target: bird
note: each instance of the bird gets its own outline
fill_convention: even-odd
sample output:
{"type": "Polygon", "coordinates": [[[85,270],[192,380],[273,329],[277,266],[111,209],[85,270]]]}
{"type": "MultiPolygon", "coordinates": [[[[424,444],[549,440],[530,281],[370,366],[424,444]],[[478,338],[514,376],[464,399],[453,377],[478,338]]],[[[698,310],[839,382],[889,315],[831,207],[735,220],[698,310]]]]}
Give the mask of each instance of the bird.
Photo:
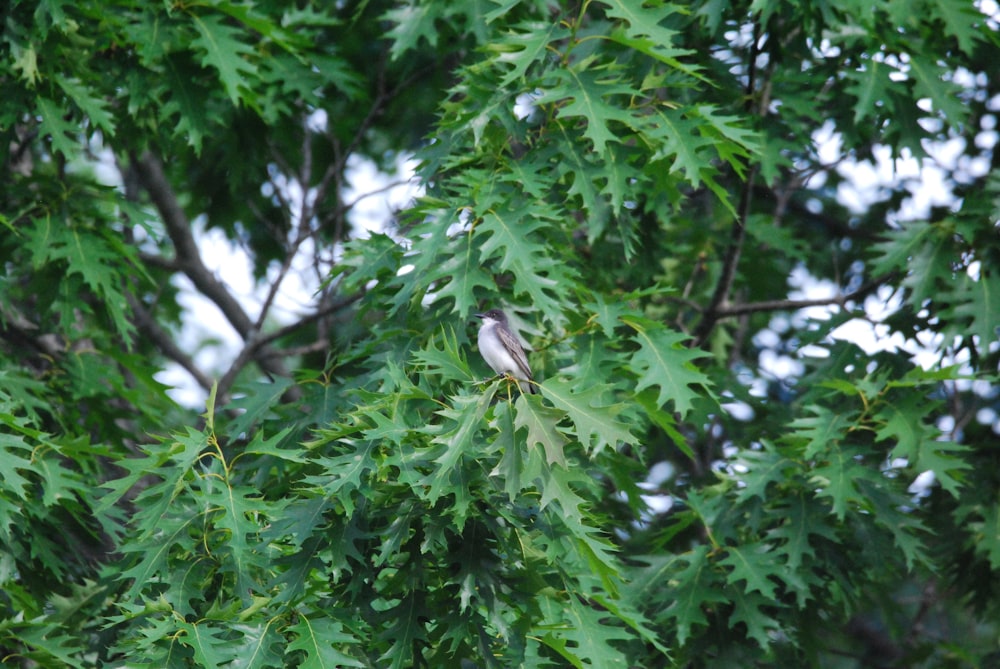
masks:
{"type": "Polygon", "coordinates": [[[501,309],[492,309],[474,315],[482,320],[478,335],[478,346],[480,353],[488,365],[498,374],[510,376],[517,380],[526,382],[527,392],[532,395],[538,392],[533,383],[533,376],[523,346],[514,331],[509,326],[506,314],[501,309]]]}

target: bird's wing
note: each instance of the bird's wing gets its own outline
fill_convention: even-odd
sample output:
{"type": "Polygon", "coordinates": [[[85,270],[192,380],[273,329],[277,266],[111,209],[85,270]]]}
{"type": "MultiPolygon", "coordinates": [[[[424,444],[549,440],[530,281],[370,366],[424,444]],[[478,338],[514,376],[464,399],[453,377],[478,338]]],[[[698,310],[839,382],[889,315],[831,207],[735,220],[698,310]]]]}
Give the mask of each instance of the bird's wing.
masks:
{"type": "Polygon", "coordinates": [[[497,332],[506,347],[509,351],[523,374],[529,379],[533,378],[525,352],[521,343],[511,332],[504,328],[497,328],[497,332]]]}

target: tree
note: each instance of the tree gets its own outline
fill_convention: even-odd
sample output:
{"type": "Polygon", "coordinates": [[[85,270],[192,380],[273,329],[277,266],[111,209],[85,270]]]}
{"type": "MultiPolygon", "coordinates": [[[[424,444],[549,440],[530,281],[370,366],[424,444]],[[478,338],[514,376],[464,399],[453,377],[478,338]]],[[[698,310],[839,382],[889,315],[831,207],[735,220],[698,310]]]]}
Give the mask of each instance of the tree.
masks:
{"type": "Polygon", "coordinates": [[[956,2],[799,3],[535,2],[191,3],[12,2],[3,12],[0,125],[3,135],[0,434],[1,654],[26,666],[831,666],[986,666],[995,661],[1000,560],[1000,485],[996,458],[1000,187],[995,166],[998,43],[992,5],[956,2]],[[368,238],[352,231],[351,167],[367,159],[388,171],[414,151],[425,194],[368,238]],[[502,305],[529,342],[541,395],[522,394],[507,379],[490,379],[474,351],[472,313],[502,305]],[[177,335],[183,315],[181,277],[215,306],[244,343],[225,370],[202,366],[177,335]],[[209,268],[194,231],[222,230],[250,259],[265,299],[254,312],[209,268]],[[292,270],[307,266],[320,285],[306,314],[278,322],[274,300],[292,270]],[[173,403],[155,376],[169,362],[181,365],[210,396],[200,417],[173,403]],[[879,165],[898,170],[854,204],[845,195],[879,165]],[[946,197],[921,211],[919,172],[939,175],[946,197]],[[863,347],[849,334],[870,321],[880,340],[863,347]],[[780,377],[768,360],[779,355],[793,371],[780,377]]]}

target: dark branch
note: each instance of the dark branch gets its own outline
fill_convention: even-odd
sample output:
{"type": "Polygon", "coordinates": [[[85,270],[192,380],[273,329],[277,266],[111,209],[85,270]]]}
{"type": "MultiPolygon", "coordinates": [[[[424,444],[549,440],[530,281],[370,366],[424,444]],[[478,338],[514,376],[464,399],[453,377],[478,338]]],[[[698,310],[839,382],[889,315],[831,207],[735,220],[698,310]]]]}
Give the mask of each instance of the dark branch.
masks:
{"type": "Polygon", "coordinates": [[[182,351],[167,332],[157,323],[141,303],[133,297],[129,295],[129,303],[135,325],[157,348],[163,354],[182,366],[196,381],[204,390],[211,391],[212,380],[195,365],[193,359],[182,351]]]}
{"type": "Polygon", "coordinates": [[[774,300],[732,305],[718,308],[715,312],[716,320],[753,313],[775,311],[786,311],[809,307],[820,306],[838,305],[844,308],[848,302],[854,301],[865,296],[890,280],[894,275],[888,274],[867,282],[856,290],[849,293],[824,298],[792,300],[793,299],[774,300]]]}
{"type": "Polygon", "coordinates": [[[265,372],[272,375],[287,376],[287,372],[280,358],[275,357],[253,345],[257,330],[254,323],[239,303],[204,264],[191,231],[191,227],[168,181],[158,158],[148,153],[137,159],[133,156],[134,164],[144,187],[159,212],[175,250],[174,265],[188,277],[199,291],[217,305],[229,322],[246,343],[244,350],[237,359],[241,368],[250,360],[249,353],[259,354],[253,357],[265,372]]]}

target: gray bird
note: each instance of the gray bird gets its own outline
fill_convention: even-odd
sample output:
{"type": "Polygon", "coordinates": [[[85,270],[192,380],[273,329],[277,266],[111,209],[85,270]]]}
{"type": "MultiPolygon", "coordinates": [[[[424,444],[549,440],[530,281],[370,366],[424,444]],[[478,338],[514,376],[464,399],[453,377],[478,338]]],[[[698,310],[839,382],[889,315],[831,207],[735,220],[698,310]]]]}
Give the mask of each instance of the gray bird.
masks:
{"type": "Polygon", "coordinates": [[[501,309],[492,309],[485,312],[474,314],[483,321],[478,334],[478,348],[485,361],[496,373],[508,375],[520,381],[524,381],[529,393],[538,393],[533,383],[533,376],[523,346],[515,333],[509,326],[506,314],[501,309]]]}

